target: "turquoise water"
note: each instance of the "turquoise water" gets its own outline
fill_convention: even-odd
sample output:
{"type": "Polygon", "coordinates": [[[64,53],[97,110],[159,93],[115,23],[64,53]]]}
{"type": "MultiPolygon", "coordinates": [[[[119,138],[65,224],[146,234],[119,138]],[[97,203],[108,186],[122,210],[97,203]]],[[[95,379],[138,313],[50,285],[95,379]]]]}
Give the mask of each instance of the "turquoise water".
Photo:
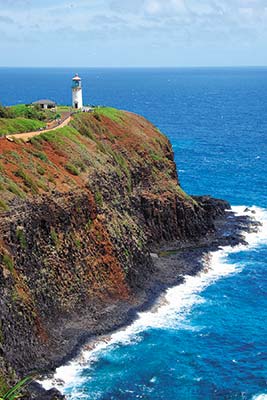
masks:
{"type": "MultiPolygon", "coordinates": [[[[209,194],[227,199],[242,212],[246,206],[255,206],[256,217],[264,223],[261,234],[248,237],[249,247],[232,250],[227,248],[211,255],[211,268],[208,273],[186,280],[185,284],[168,292],[166,302],[156,312],[141,314],[139,319],[125,331],[114,334],[111,339],[99,344],[93,352],[84,352],[84,365],[75,360],[69,367],[59,369],[57,376],[65,380],[64,392],[72,399],[104,400],[131,399],[193,400],[204,399],[262,399],[267,392],[267,280],[266,276],[267,260],[267,236],[266,231],[267,203],[267,68],[250,69],[170,69],[154,70],[78,69],[83,81],[85,101],[92,104],[111,105],[143,114],[167,134],[173,144],[180,180],[185,190],[195,194],[209,194]]],[[[39,98],[51,98],[60,103],[70,103],[71,76],[77,71],[54,69],[0,69],[0,99],[4,105],[19,102],[30,102],[39,98]]]]}

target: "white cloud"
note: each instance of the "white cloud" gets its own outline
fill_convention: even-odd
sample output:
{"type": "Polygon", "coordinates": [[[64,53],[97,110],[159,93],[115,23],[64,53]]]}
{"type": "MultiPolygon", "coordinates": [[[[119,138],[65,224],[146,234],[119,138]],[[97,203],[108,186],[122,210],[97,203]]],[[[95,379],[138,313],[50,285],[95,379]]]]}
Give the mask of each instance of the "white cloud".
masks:
{"type": "Polygon", "coordinates": [[[145,10],[150,14],[157,14],[161,12],[162,12],[162,5],[159,1],[155,0],[148,0],[145,5],[145,10]]]}
{"type": "Polygon", "coordinates": [[[207,49],[212,46],[222,50],[228,45],[239,50],[243,46],[250,47],[252,52],[255,45],[261,46],[264,53],[267,40],[267,13],[266,0],[78,0],[48,0],[44,1],[34,0],[0,0],[0,26],[4,33],[1,37],[0,42],[6,45],[10,42],[11,38],[19,38],[28,48],[34,39],[44,46],[52,48],[57,42],[57,48],[61,46],[66,47],[74,44],[82,49],[86,42],[89,49],[97,54],[97,48],[107,46],[106,55],[108,65],[108,56],[116,49],[120,48],[122,53],[134,47],[138,58],[138,49],[160,48],[173,53],[174,49],[178,53],[183,48],[196,48],[207,49]]]}

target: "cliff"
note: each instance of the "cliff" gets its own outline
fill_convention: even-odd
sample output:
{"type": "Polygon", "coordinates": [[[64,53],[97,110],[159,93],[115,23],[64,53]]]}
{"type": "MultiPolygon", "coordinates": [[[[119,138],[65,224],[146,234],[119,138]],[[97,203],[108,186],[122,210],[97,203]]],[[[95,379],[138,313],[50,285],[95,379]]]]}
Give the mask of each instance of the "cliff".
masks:
{"type": "Polygon", "coordinates": [[[23,376],[31,371],[47,371],[63,362],[91,335],[98,335],[124,323],[131,314],[144,292],[149,286],[156,267],[150,254],[160,244],[175,240],[178,244],[196,240],[214,231],[214,218],[223,213],[226,203],[205,198],[193,198],[184,193],[179,184],[171,146],[167,138],[145,119],[132,113],[106,108],[101,108],[92,113],[81,113],[74,116],[70,126],[32,138],[29,143],[12,143],[2,139],[0,145],[0,369],[0,387],[13,380],[15,375],[23,376]]]}

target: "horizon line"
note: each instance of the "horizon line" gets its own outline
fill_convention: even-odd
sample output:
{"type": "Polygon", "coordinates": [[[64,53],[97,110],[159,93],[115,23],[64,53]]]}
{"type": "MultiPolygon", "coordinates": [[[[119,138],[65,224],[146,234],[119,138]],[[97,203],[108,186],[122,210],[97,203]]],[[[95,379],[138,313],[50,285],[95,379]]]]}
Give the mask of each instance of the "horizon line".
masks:
{"type": "Polygon", "coordinates": [[[228,65],[224,66],[216,65],[207,65],[203,66],[0,66],[0,69],[7,68],[13,69],[17,68],[24,69],[28,68],[43,69],[47,68],[48,69],[198,69],[223,68],[227,69],[248,68],[267,68],[267,65],[233,65],[235,66],[228,65]]]}

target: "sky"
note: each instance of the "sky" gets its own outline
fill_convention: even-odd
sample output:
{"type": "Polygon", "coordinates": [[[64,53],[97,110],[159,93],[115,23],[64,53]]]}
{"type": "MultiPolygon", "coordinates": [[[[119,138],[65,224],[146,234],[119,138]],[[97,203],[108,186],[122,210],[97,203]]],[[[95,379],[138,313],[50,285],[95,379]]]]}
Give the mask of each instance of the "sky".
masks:
{"type": "Polygon", "coordinates": [[[227,66],[267,66],[267,0],[0,0],[0,66],[77,67],[162,67],[227,66]]]}

